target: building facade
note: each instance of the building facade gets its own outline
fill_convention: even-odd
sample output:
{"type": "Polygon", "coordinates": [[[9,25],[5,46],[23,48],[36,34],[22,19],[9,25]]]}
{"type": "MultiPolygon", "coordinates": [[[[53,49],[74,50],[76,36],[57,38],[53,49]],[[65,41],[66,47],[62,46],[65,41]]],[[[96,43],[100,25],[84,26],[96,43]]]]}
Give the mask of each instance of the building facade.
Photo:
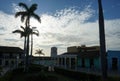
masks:
{"type": "MultiPolygon", "coordinates": [[[[48,66],[53,66],[66,69],[80,71],[84,71],[82,72],[86,71],[91,72],[89,71],[96,72],[100,72],[101,70],[101,62],[100,55],[99,46],[92,46],[88,47],[84,45],[85,46],[75,46],[69,47],[67,48],[67,52],[62,54],[57,55],[57,54],[54,55],[56,56],[48,57],[35,57],[34,61],[33,61],[34,63],[43,65],[48,66]]],[[[110,50],[108,51],[107,52],[107,60],[108,72],[114,71],[118,73],[120,73],[120,51],[114,51],[110,50]]],[[[55,49],[55,52],[52,53],[56,53],[57,49],[56,51],[55,49]]],[[[51,50],[53,50],[52,48],[51,50]]]]}
{"type": "Polygon", "coordinates": [[[38,56],[34,56],[32,62],[34,64],[38,64],[46,66],[53,66],[55,63],[54,58],[50,57],[43,56],[39,57],[38,56]]]}
{"type": "Polygon", "coordinates": [[[99,46],[95,46],[87,47],[85,45],[83,46],[76,46],[68,47],[67,49],[67,53],[63,53],[63,54],[57,56],[56,59],[56,65],[59,67],[73,69],[77,69],[75,70],[83,68],[90,69],[95,69],[100,70],[100,57],[99,50],[99,46]]]}
{"type": "Polygon", "coordinates": [[[57,55],[57,47],[51,47],[51,57],[56,57],[57,55]]]}
{"type": "Polygon", "coordinates": [[[108,50],[107,55],[108,66],[108,70],[119,71],[120,73],[120,51],[118,51],[108,50]]]}
{"type": "Polygon", "coordinates": [[[22,49],[18,47],[12,47],[4,46],[0,46],[0,67],[14,67],[19,65],[17,64],[23,64],[24,62],[24,57],[25,57],[24,53],[22,49]]]}

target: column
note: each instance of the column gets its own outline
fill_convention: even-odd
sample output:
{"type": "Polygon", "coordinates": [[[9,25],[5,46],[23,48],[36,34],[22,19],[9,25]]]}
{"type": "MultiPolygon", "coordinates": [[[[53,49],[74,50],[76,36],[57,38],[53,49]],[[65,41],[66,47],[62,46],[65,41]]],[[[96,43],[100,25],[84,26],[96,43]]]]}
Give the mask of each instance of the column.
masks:
{"type": "Polygon", "coordinates": [[[75,56],[75,70],[77,70],[77,56],[75,56]]]}
{"type": "Polygon", "coordinates": [[[73,57],[69,57],[69,69],[71,69],[71,58],[73,57]]]}
{"type": "Polygon", "coordinates": [[[64,59],[64,66],[66,70],[66,56],[64,59]]]}

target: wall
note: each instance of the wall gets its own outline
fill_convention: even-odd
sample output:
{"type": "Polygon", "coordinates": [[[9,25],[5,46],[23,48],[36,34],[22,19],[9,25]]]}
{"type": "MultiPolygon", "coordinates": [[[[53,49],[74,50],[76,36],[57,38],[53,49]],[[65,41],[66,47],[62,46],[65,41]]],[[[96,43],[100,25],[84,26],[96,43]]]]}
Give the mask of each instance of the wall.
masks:
{"type": "Polygon", "coordinates": [[[109,50],[107,53],[108,65],[108,70],[112,70],[112,58],[118,58],[118,71],[120,71],[120,51],[113,51],[109,50]]]}
{"type": "Polygon", "coordinates": [[[98,71],[101,67],[101,62],[99,56],[98,58],[94,58],[94,61],[95,69],[98,69],[98,71]]]}

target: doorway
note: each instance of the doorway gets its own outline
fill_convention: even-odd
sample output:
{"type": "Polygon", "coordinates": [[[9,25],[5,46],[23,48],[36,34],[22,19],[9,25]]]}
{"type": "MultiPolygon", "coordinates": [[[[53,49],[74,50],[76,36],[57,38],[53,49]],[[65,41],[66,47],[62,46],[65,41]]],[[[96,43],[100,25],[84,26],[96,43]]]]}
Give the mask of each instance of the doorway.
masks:
{"type": "Polygon", "coordinates": [[[112,58],[112,70],[118,70],[118,58],[112,58]]]}

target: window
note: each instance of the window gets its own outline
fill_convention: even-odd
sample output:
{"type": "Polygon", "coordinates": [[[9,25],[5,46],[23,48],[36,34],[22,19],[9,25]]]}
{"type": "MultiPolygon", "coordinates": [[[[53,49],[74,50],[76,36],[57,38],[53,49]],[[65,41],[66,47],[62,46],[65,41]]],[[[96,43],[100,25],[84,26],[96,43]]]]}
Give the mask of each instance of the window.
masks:
{"type": "Polygon", "coordinates": [[[5,65],[8,66],[9,64],[9,62],[7,61],[5,61],[5,65]]]}
{"type": "Polygon", "coordinates": [[[90,61],[90,68],[93,68],[94,66],[94,59],[91,58],[90,61]]]}
{"type": "Polygon", "coordinates": [[[113,70],[117,70],[118,68],[118,58],[112,58],[112,68],[113,70]]]}
{"type": "Polygon", "coordinates": [[[13,54],[11,52],[10,54],[10,58],[13,58],[13,54]]]}
{"type": "Polygon", "coordinates": [[[82,66],[84,69],[85,65],[85,60],[86,59],[82,58],[82,66]]]}
{"type": "Polygon", "coordinates": [[[0,57],[1,58],[3,58],[3,54],[1,52],[0,57]]]}

